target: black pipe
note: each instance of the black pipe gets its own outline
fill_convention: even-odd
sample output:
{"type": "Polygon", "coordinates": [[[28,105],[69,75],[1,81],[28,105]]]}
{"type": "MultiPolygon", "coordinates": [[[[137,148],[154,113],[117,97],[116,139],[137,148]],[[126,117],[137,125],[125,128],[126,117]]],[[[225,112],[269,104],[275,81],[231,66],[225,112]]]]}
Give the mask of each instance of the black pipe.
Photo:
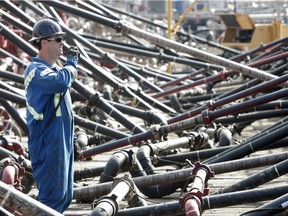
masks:
{"type": "Polygon", "coordinates": [[[18,95],[23,96],[25,95],[25,92],[23,88],[24,88],[23,86],[19,87],[21,86],[13,86],[9,84],[8,83],[1,80],[0,81],[0,88],[9,92],[14,93],[18,95]]]}
{"type": "MultiPolygon", "coordinates": [[[[80,62],[82,62],[86,67],[91,69],[91,71],[95,74],[97,78],[101,78],[105,81],[109,83],[113,86],[115,90],[120,90],[120,92],[123,92],[132,97],[136,97],[140,104],[140,105],[144,105],[144,107],[152,109],[152,107],[146,102],[141,98],[137,97],[131,90],[131,87],[128,88],[127,84],[124,85],[118,78],[115,80],[111,79],[111,76],[107,76],[106,74],[107,72],[103,69],[95,64],[91,64],[91,62],[82,57],[80,57],[80,62]],[[115,81],[117,80],[118,82],[115,81]]],[[[153,104],[160,108],[173,113],[174,111],[166,106],[163,106],[163,104],[158,102],[158,101],[151,97],[142,94],[143,97],[151,104],[153,104]]],[[[36,52],[37,53],[35,49],[31,51],[31,46],[27,45],[27,46],[19,47],[21,48],[26,52],[31,55],[36,55],[36,52]],[[28,49],[29,50],[25,49],[28,47],[28,49]]],[[[10,33],[14,35],[18,44],[26,44],[26,42],[22,40],[19,40],[19,38],[16,34],[10,33]]],[[[8,36],[11,34],[7,34],[7,31],[3,31],[8,38],[12,38],[8,36]]],[[[30,17],[26,14],[25,15],[26,17],[30,17]]],[[[32,31],[32,27],[31,30],[29,33],[33,32],[32,31]]],[[[44,16],[45,14],[46,13],[42,12],[44,16]]],[[[139,95],[139,90],[137,92],[139,95]]],[[[23,16],[23,14],[20,15],[23,16]]]]}
{"type": "MultiPolygon", "coordinates": [[[[269,188],[265,188],[236,192],[224,194],[207,196],[203,197],[203,210],[212,209],[219,208],[227,206],[250,203],[255,202],[265,201],[273,199],[283,195],[283,199],[279,200],[279,203],[284,203],[287,199],[287,194],[285,197],[284,194],[288,192],[288,186],[282,186],[274,187],[276,186],[269,188]]],[[[147,206],[128,209],[119,210],[117,216],[131,216],[129,215],[137,216],[158,215],[156,216],[179,215],[185,215],[184,212],[179,203],[179,200],[170,202],[147,206]]],[[[253,216],[264,216],[263,214],[257,214],[253,214],[253,216]]],[[[265,214],[266,216],[270,216],[274,214],[265,214]]],[[[252,214],[247,214],[247,215],[252,216],[252,214]]],[[[263,213],[263,211],[259,212],[263,213]]]]}
{"type": "Polygon", "coordinates": [[[141,45],[137,45],[120,41],[102,38],[99,38],[92,34],[88,34],[84,32],[85,33],[80,33],[81,36],[85,38],[92,43],[101,47],[107,48],[111,48],[115,45],[116,50],[118,46],[119,50],[126,52],[126,48],[124,47],[128,46],[127,50],[133,51],[137,50],[141,50],[140,52],[144,51],[142,52],[149,54],[149,52],[153,56],[157,53],[161,50],[160,49],[153,47],[146,47],[141,45]],[[154,52],[155,54],[153,54],[154,52]]]}
{"type": "Polygon", "coordinates": [[[77,169],[74,170],[74,181],[78,181],[88,178],[92,178],[98,176],[100,176],[103,171],[105,167],[105,166],[101,167],[91,168],[86,168],[82,170],[81,168],[81,170],[77,169]]]}
{"type": "Polygon", "coordinates": [[[213,163],[230,160],[230,159],[234,158],[240,158],[254,152],[255,151],[262,149],[276,141],[280,140],[285,137],[285,133],[288,127],[283,123],[284,124],[276,125],[272,128],[266,131],[262,131],[261,133],[257,134],[249,139],[245,141],[240,145],[239,145],[227,150],[216,156],[212,157],[205,161],[205,163],[213,163]]]}
{"type": "Polygon", "coordinates": [[[16,82],[22,84],[24,84],[24,79],[23,75],[18,74],[8,71],[6,71],[0,70],[0,78],[5,79],[16,82]]]}
{"type": "MultiPolygon", "coordinates": [[[[17,109],[15,109],[12,105],[7,102],[8,98],[7,100],[1,99],[2,98],[1,96],[2,94],[0,93],[0,104],[2,104],[2,105],[11,116],[13,119],[20,127],[24,133],[25,134],[27,135],[28,134],[28,130],[27,125],[25,120],[20,114],[17,109]]],[[[0,91],[1,93],[1,89],[0,91]]]]}
{"type": "Polygon", "coordinates": [[[139,133],[144,132],[144,129],[136,125],[129,120],[118,110],[114,107],[109,104],[105,99],[101,97],[99,93],[94,93],[92,92],[81,83],[77,80],[76,79],[72,85],[74,88],[76,90],[81,94],[86,97],[89,101],[89,104],[96,106],[100,108],[105,112],[118,121],[133,133],[139,133]]]}
{"type": "Polygon", "coordinates": [[[158,124],[160,125],[167,124],[167,120],[166,119],[162,114],[156,111],[144,111],[130,106],[124,105],[120,103],[114,102],[110,102],[113,106],[122,112],[130,115],[133,116],[143,119],[147,125],[158,124]]]}
{"type": "MultiPolygon", "coordinates": [[[[150,155],[154,155],[160,149],[163,151],[168,149],[173,149],[177,147],[191,145],[192,140],[197,140],[190,137],[182,137],[181,139],[177,139],[175,142],[171,142],[167,143],[166,142],[149,145],[144,145],[140,147],[137,153],[137,158],[141,165],[141,171],[143,170],[149,175],[155,174],[154,167],[151,162],[150,155]]],[[[149,197],[158,198],[168,195],[174,192],[179,188],[183,188],[187,181],[182,181],[172,184],[156,185],[148,187],[142,188],[140,190],[143,194],[149,197]]],[[[118,155],[116,158],[112,157],[110,161],[112,161],[106,164],[107,170],[101,174],[100,182],[105,181],[111,181],[113,177],[117,174],[127,160],[127,156],[121,159],[118,155]]],[[[132,176],[142,176],[144,172],[131,171],[132,176]]],[[[202,142],[199,138],[198,141],[202,142]]]]}
{"type": "Polygon", "coordinates": [[[124,172],[129,170],[133,164],[134,160],[135,160],[133,151],[132,150],[128,151],[122,150],[123,151],[119,151],[113,154],[108,161],[103,171],[100,176],[99,182],[101,183],[111,181],[115,178],[120,171],[124,172]]]}
{"type": "Polygon", "coordinates": [[[223,127],[219,129],[218,128],[216,136],[219,141],[218,142],[219,146],[229,146],[231,144],[233,136],[233,134],[231,130],[225,127],[223,127]]]}
{"type": "Polygon", "coordinates": [[[26,13],[22,10],[20,9],[14,4],[10,1],[8,0],[3,0],[2,2],[1,0],[1,5],[7,9],[7,11],[9,11],[13,14],[17,16],[15,17],[22,17],[22,22],[24,22],[29,25],[30,23],[30,25],[36,22],[36,21],[32,16],[31,19],[27,17],[27,13],[26,13]]]}
{"type": "Polygon", "coordinates": [[[29,25],[23,24],[19,24],[19,22],[17,22],[17,19],[8,13],[7,13],[1,9],[0,10],[1,14],[1,18],[5,20],[10,23],[17,28],[22,29],[24,28],[24,32],[29,32],[31,27],[29,25]]]}
{"type": "MultiPolygon", "coordinates": [[[[133,48],[130,44],[126,44],[122,46],[120,45],[113,44],[113,41],[106,42],[106,43],[102,41],[99,39],[89,39],[88,41],[91,43],[100,47],[106,48],[123,52],[131,54],[137,54],[137,55],[145,57],[156,58],[160,61],[169,62],[173,62],[185,65],[191,66],[195,68],[205,68],[211,70],[215,70],[220,71],[218,70],[224,69],[223,68],[214,64],[204,63],[205,62],[189,59],[190,58],[172,56],[158,51],[157,53],[152,51],[148,51],[139,47],[133,48]]],[[[102,59],[105,60],[107,59],[102,59]]]]}
{"type": "Polygon", "coordinates": [[[287,215],[287,204],[288,194],[285,190],[286,193],[281,196],[275,197],[275,199],[251,211],[242,214],[239,216],[266,216],[277,215],[279,216],[278,213],[282,213],[283,216],[286,215],[287,215]]]}
{"type": "Polygon", "coordinates": [[[240,113],[236,115],[232,116],[222,117],[223,118],[218,118],[213,122],[218,123],[225,125],[228,125],[234,123],[243,123],[247,122],[246,126],[249,125],[251,125],[252,122],[266,118],[268,119],[270,118],[281,117],[285,117],[287,113],[287,109],[277,110],[272,110],[274,109],[267,111],[255,112],[247,114],[240,113]]]}
{"type": "Polygon", "coordinates": [[[272,110],[287,109],[288,107],[288,101],[286,98],[285,100],[281,100],[275,101],[261,105],[254,108],[255,109],[248,109],[247,112],[251,112],[253,110],[253,111],[272,110]]]}
{"type": "Polygon", "coordinates": [[[251,189],[264,184],[287,173],[288,171],[288,160],[285,160],[281,162],[265,169],[258,172],[232,185],[230,185],[221,189],[216,192],[216,194],[221,194],[231,192],[246,190],[251,189]]]}
{"type": "MultiPolygon", "coordinates": [[[[275,129],[279,129],[279,128],[283,127],[283,123],[285,126],[285,124],[288,120],[288,117],[284,117],[284,118],[278,121],[272,125],[268,127],[267,127],[261,131],[257,134],[253,136],[246,140],[247,141],[246,143],[257,139],[262,136],[263,133],[268,133],[268,134],[275,130],[275,129]]],[[[232,150],[230,149],[227,150],[222,152],[217,155],[217,157],[221,157],[221,156],[226,154],[230,152],[232,150]]],[[[206,163],[215,159],[216,159],[216,157],[212,157],[207,160],[206,159],[206,163]]],[[[240,147],[240,145],[233,147],[233,151],[240,147]]]]}
{"type": "Polygon", "coordinates": [[[89,130],[95,133],[97,132],[105,135],[111,138],[115,139],[119,139],[127,137],[129,137],[129,135],[125,133],[123,133],[118,130],[116,130],[112,128],[106,127],[100,124],[95,122],[88,119],[83,118],[78,115],[75,114],[75,125],[77,125],[84,128],[89,130]]]}
{"type": "Polygon", "coordinates": [[[12,54],[8,52],[2,48],[0,48],[0,55],[2,55],[12,58],[14,63],[16,63],[19,67],[26,68],[27,63],[25,63],[20,59],[12,54]]]}
{"type": "MultiPolygon", "coordinates": [[[[230,161],[213,164],[209,165],[209,167],[216,175],[218,174],[243,170],[270,165],[272,165],[276,163],[288,159],[288,152],[280,152],[282,153],[277,153],[261,156],[256,156],[252,158],[247,158],[230,161]]],[[[186,180],[191,177],[192,168],[184,168],[186,169],[172,171],[164,173],[154,175],[150,175],[133,178],[133,182],[137,185],[138,188],[147,187],[157,184],[162,184],[164,181],[166,185],[175,182],[186,180]]],[[[74,199],[80,199],[90,197],[101,196],[111,189],[111,182],[108,182],[95,185],[87,186],[83,188],[74,188],[74,199]]]]}
{"type": "Polygon", "coordinates": [[[0,21],[0,34],[1,34],[7,38],[12,42],[18,47],[24,51],[29,55],[32,56],[36,56],[37,50],[31,45],[30,45],[23,39],[19,36],[13,32],[6,26],[2,23],[0,21]]]}
{"type": "MultiPolygon", "coordinates": [[[[151,83],[143,77],[136,73],[134,71],[127,67],[115,58],[110,55],[108,54],[110,53],[105,52],[99,48],[95,46],[87,40],[71,30],[65,25],[62,23],[60,23],[60,24],[62,28],[67,34],[69,36],[72,38],[76,39],[94,52],[98,53],[101,57],[101,60],[106,61],[117,67],[127,73],[138,81],[142,82],[143,84],[157,92],[161,92],[163,90],[162,89],[155,85],[151,83]]],[[[52,10],[51,14],[53,12],[52,10]]]]}
{"type": "Polygon", "coordinates": [[[9,207],[16,210],[20,212],[24,215],[39,216],[63,216],[60,213],[30,197],[10,186],[9,186],[1,181],[0,182],[0,197],[1,205],[9,207]]]}
{"type": "Polygon", "coordinates": [[[182,167],[185,163],[185,161],[186,159],[192,162],[202,161],[218,154],[221,152],[231,148],[230,146],[222,146],[224,147],[219,147],[210,149],[206,149],[198,150],[190,152],[183,152],[180,154],[175,154],[163,156],[159,156],[161,157],[156,161],[158,162],[153,164],[158,167],[159,166],[172,165],[177,165],[182,167]]]}

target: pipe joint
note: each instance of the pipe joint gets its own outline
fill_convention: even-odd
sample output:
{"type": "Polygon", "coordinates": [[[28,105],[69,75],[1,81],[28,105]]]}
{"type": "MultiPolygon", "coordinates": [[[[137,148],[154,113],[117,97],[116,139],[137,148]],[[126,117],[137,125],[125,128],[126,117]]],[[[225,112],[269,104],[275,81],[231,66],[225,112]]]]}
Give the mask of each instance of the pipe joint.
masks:
{"type": "Polygon", "coordinates": [[[212,122],[214,119],[211,112],[207,109],[205,111],[204,109],[201,113],[203,121],[203,122],[205,125],[209,125],[213,123],[212,122]]]}
{"type": "Polygon", "coordinates": [[[209,100],[206,105],[206,106],[208,109],[209,110],[215,110],[216,108],[215,104],[217,103],[213,100],[209,100]]]}
{"type": "Polygon", "coordinates": [[[166,141],[167,139],[167,135],[168,135],[166,131],[165,133],[166,128],[164,124],[163,126],[157,125],[153,125],[155,126],[151,127],[151,131],[155,140],[166,141]]]}
{"type": "Polygon", "coordinates": [[[100,199],[95,202],[92,203],[92,209],[94,209],[98,208],[103,209],[109,214],[106,214],[110,216],[114,216],[118,213],[118,209],[117,196],[114,194],[110,195],[112,196],[104,196],[100,198],[100,199]]]}
{"type": "Polygon", "coordinates": [[[208,166],[205,165],[200,163],[201,162],[196,162],[194,165],[194,167],[192,171],[192,175],[196,176],[198,171],[200,170],[204,170],[206,173],[205,184],[207,183],[209,179],[214,177],[215,173],[212,171],[211,170],[208,166]]]}
{"type": "Polygon", "coordinates": [[[132,166],[130,165],[134,165],[135,161],[135,155],[133,151],[131,150],[127,151],[129,150],[120,150],[120,151],[113,153],[113,155],[118,154],[123,154],[125,158],[125,162],[122,168],[123,170],[127,170],[132,166]]]}
{"type": "Polygon", "coordinates": [[[200,149],[201,146],[207,142],[209,138],[207,134],[208,133],[204,133],[200,131],[192,131],[188,133],[189,143],[190,148],[193,144],[193,148],[196,149],[200,149]]]}
{"type": "Polygon", "coordinates": [[[218,126],[217,130],[215,132],[215,142],[218,142],[219,140],[219,145],[221,146],[225,146],[230,145],[230,143],[232,139],[233,133],[231,129],[226,127],[220,126],[218,126]]]}
{"type": "Polygon", "coordinates": [[[25,172],[25,168],[23,167],[15,161],[10,158],[5,158],[1,161],[2,165],[2,180],[7,184],[12,184],[16,189],[21,191],[22,189],[21,179],[23,176],[25,172]],[[13,168],[13,172],[12,170],[13,168]],[[10,182],[7,182],[8,181],[10,182]],[[14,182],[11,182],[12,181],[14,182]]]}
{"type": "Polygon", "coordinates": [[[119,20],[114,26],[114,27],[116,31],[116,33],[121,33],[123,26],[123,21],[119,20]]]}
{"type": "Polygon", "coordinates": [[[203,194],[202,192],[198,190],[198,191],[194,192],[196,191],[191,191],[187,193],[182,197],[179,198],[179,203],[182,209],[186,208],[185,207],[185,205],[188,200],[192,200],[192,199],[196,201],[197,202],[197,206],[200,206],[199,211],[201,210],[203,205],[203,201],[202,196],[203,198],[203,194]]]}
{"type": "Polygon", "coordinates": [[[100,105],[102,102],[100,98],[101,97],[99,92],[96,92],[96,93],[92,95],[89,99],[89,104],[92,105],[100,105]]]}

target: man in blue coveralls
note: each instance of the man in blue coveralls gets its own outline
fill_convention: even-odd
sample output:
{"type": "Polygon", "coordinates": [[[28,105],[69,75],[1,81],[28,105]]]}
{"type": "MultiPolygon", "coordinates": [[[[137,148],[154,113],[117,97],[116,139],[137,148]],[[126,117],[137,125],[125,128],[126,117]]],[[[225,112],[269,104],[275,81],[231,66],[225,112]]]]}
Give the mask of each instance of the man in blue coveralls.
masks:
{"type": "Polygon", "coordinates": [[[71,203],[73,196],[73,172],[74,150],[73,146],[74,132],[74,120],[72,110],[72,104],[69,89],[77,75],[78,54],[76,50],[70,52],[67,57],[67,60],[62,68],[55,63],[63,53],[63,40],[65,33],[61,31],[61,26],[57,23],[56,19],[50,18],[44,18],[35,23],[33,29],[31,43],[39,49],[38,56],[32,58],[31,62],[27,67],[25,71],[26,110],[29,133],[28,148],[32,164],[33,174],[37,187],[39,191],[38,198],[40,202],[61,213],[65,211],[71,203]]]}

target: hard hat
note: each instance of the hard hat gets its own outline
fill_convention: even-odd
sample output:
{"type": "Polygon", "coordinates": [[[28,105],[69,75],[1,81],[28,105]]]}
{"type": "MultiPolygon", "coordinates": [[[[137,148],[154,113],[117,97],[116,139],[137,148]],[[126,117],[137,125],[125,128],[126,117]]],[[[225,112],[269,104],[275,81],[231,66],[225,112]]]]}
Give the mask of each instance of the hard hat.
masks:
{"type": "Polygon", "coordinates": [[[50,18],[43,18],[36,22],[33,28],[32,34],[32,38],[29,41],[29,42],[34,43],[38,43],[40,39],[49,37],[54,36],[56,36],[65,35],[66,33],[62,31],[61,26],[58,24],[57,19],[48,17],[50,18]]]}

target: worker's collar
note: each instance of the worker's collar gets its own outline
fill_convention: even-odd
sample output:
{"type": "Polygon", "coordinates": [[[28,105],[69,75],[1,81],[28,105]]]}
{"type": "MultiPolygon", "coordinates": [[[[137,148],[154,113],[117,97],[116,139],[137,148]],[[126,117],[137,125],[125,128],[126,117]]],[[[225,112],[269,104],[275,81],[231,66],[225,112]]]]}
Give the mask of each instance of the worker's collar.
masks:
{"type": "Polygon", "coordinates": [[[50,64],[44,60],[38,57],[38,56],[36,57],[32,57],[32,61],[35,62],[39,63],[44,64],[48,67],[53,68],[57,68],[55,66],[50,64]]]}

